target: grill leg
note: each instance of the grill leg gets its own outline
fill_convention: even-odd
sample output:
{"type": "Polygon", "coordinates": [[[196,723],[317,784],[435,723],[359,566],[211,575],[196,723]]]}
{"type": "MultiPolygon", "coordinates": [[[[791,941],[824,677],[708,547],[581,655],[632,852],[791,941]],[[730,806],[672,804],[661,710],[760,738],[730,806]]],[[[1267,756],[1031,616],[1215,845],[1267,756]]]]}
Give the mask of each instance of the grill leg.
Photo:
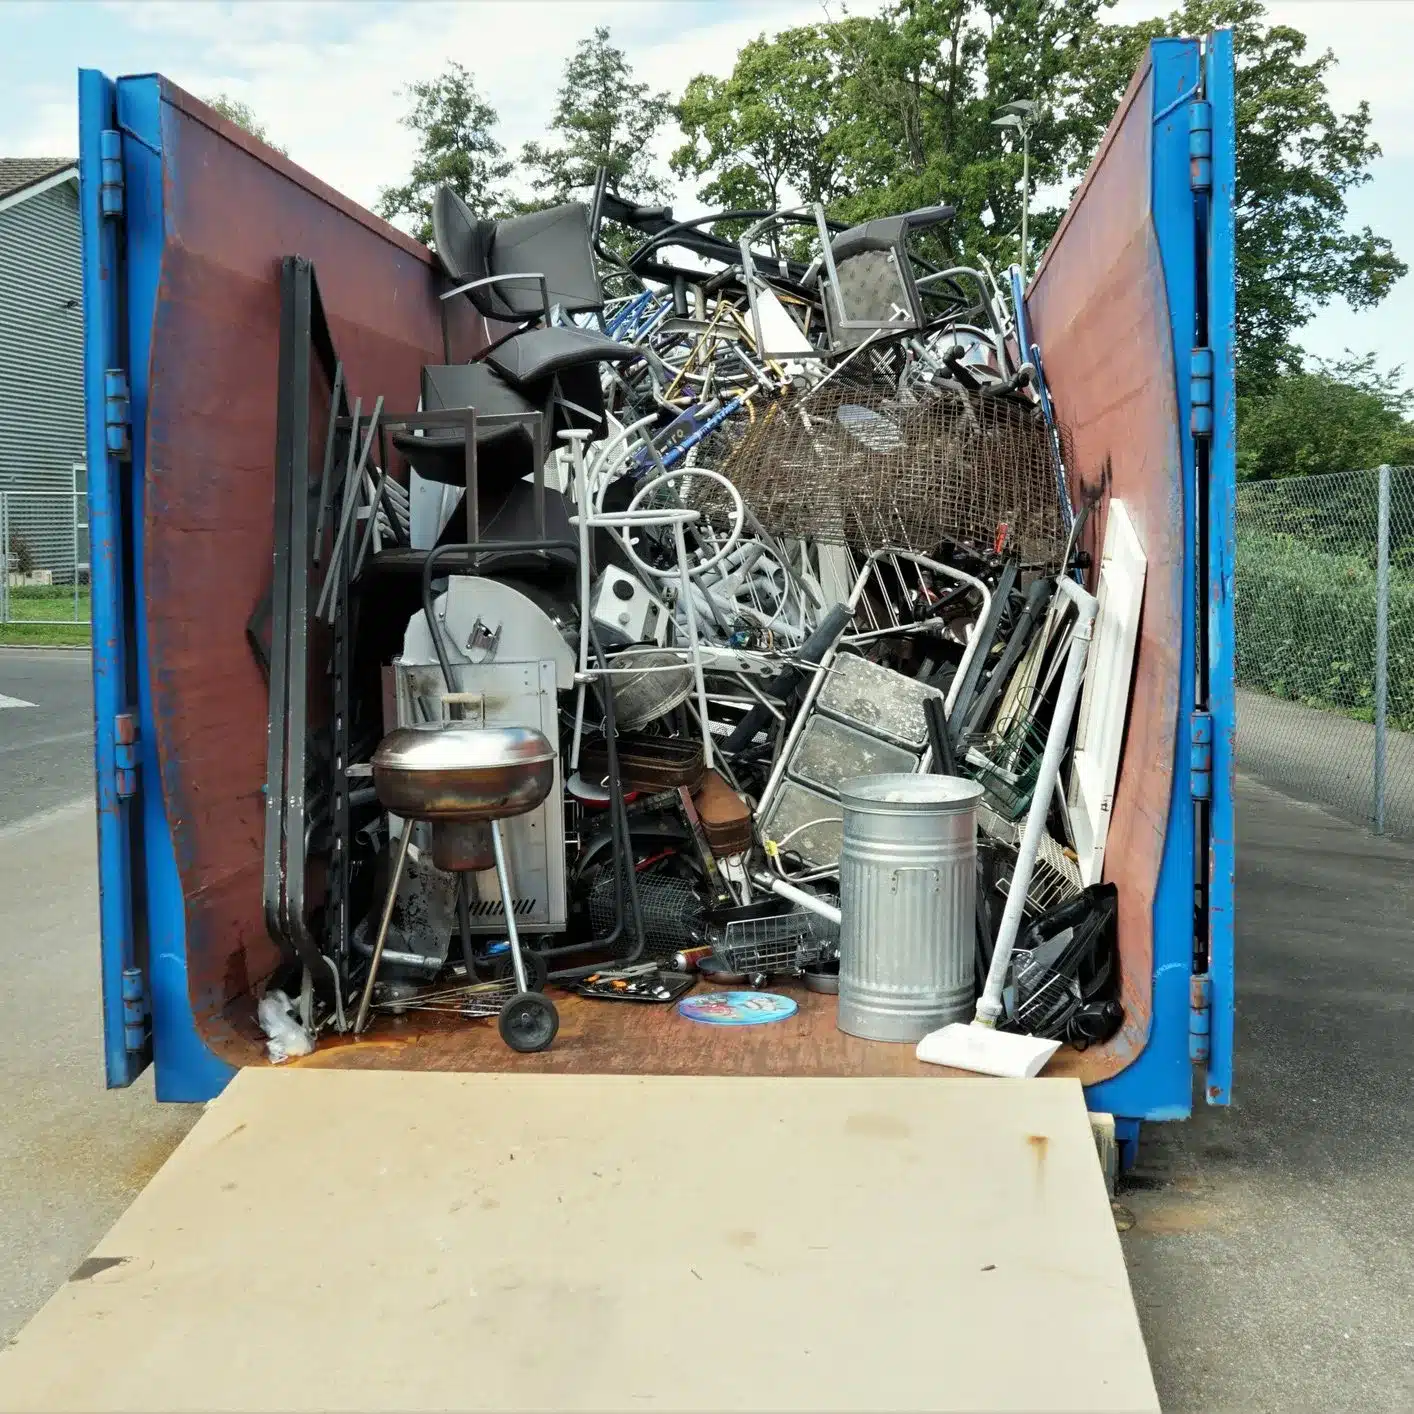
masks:
{"type": "Polygon", "coordinates": [[[404,820],[403,828],[395,863],[390,880],[377,934],[354,1024],[354,1034],[360,1033],[367,1024],[373,991],[381,958],[383,952],[400,881],[411,840],[412,824],[411,820],[404,820]]]}
{"type": "Polygon", "coordinates": [[[499,821],[492,821],[490,826],[495,857],[496,872],[502,900],[508,940],[517,988],[521,994],[530,990],[515,918],[513,889],[499,821]]]}

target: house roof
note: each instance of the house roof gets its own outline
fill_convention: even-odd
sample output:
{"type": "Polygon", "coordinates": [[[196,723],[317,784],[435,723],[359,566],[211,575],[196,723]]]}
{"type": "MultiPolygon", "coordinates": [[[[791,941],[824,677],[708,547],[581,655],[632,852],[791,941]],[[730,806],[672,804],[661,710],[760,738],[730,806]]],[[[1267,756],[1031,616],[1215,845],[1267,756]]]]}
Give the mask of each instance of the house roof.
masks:
{"type": "Polygon", "coordinates": [[[76,166],[77,159],[61,157],[40,157],[36,158],[0,158],[0,198],[14,195],[29,187],[76,166]]]}

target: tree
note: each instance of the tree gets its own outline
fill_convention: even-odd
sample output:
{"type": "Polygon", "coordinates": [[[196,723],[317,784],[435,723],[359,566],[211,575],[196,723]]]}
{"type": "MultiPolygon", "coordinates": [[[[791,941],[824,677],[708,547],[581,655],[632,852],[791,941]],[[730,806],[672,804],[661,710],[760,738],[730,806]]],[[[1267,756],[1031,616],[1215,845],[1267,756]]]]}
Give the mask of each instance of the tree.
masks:
{"type": "Polygon", "coordinates": [[[1085,165],[1149,40],[1160,35],[1203,34],[1222,24],[1234,26],[1237,61],[1237,306],[1239,391],[1250,393],[1301,365],[1291,337],[1321,307],[1340,297],[1357,309],[1377,304],[1407,269],[1387,240],[1368,228],[1347,229],[1346,195],[1370,178],[1369,165],[1381,152],[1371,137],[1368,103],[1342,115],[1331,106],[1326,80],[1337,59],[1330,50],[1307,58],[1305,35],[1288,26],[1267,24],[1261,0],[1185,0],[1183,7],[1164,19],[1101,29],[1088,51],[1090,76],[1085,97],[1089,125],[1078,130],[1073,166],[1085,165]]]}
{"type": "Polygon", "coordinates": [[[274,142],[264,124],[257,119],[253,111],[247,104],[224,93],[220,93],[204,100],[210,108],[224,118],[240,127],[252,136],[284,155],[289,155],[286,148],[274,142]]]}
{"type": "Polygon", "coordinates": [[[846,192],[845,148],[848,114],[840,100],[843,86],[839,41],[832,26],[812,25],[786,30],[769,40],[764,35],[745,44],[728,79],[705,74],[692,78],[674,111],[686,141],[672,154],[671,168],[679,178],[711,176],[697,194],[714,207],[744,209],[778,208],[793,199],[831,203],[846,192]]]}
{"type": "Polygon", "coordinates": [[[1316,473],[1364,469],[1383,464],[1414,465],[1414,426],[1406,418],[1413,394],[1400,383],[1402,369],[1377,372],[1374,354],[1356,358],[1347,351],[1345,358],[1331,362],[1313,360],[1313,367],[1278,376],[1262,392],[1238,398],[1238,475],[1243,480],[1261,480],[1316,473]]]}
{"type": "Polygon", "coordinates": [[[408,214],[416,220],[415,236],[428,245],[432,242],[431,209],[437,187],[447,184],[479,215],[497,215],[508,205],[509,197],[502,184],[514,168],[493,133],[499,116],[477,91],[473,77],[460,63],[451,62],[438,78],[406,85],[404,91],[414,102],[401,122],[418,135],[419,149],[409,179],[405,185],[381,189],[377,209],[386,219],[408,214]]]}
{"type": "MultiPolygon", "coordinates": [[[[854,221],[947,201],[958,209],[954,223],[923,243],[940,255],[981,254],[1004,263],[1016,259],[1020,214],[1021,151],[1008,151],[992,122],[1001,103],[1027,97],[1042,105],[1030,137],[1034,187],[1060,181],[1071,146],[1082,87],[1078,57],[1087,47],[1101,0],[896,0],[880,14],[806,26],[745,47],[729,79],[694,78],[677,110],[688,142],[673,155],[675,171],[712,177],[700,193],[705,201],[776,193],[825,202],[833,216],[854,221]],[[990,232],[980,218],[987,206],[998,219],[990,232]]],[[[1059,217],[1035,213],[1042,238],[1059,217]]]]}
{"type": "Polygon", "coordinates": [[[608,27],[598,26],[591,37],[580,41],[568,62],[558,94],[551,132],[559,137],[558,147],[531,141],[522,148],[522,163],[536,172],[531,181],[543,205],[567,201],[574,189],[593,185],[599,166],[607,167],[610,187],[629,199],[663,200],[668,194],[665,185],[652,171],[651,143],[668,115],[668,93],[651,93],[647,84],[633,82],[633,72],[622,51],[612,44],[608,27]]]}

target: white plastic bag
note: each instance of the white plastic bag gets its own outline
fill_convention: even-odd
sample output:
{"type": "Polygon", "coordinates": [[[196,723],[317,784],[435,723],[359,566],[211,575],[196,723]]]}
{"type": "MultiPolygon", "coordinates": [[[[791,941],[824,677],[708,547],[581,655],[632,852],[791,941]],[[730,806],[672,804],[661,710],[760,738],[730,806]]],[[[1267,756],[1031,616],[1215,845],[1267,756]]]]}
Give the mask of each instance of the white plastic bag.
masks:
{"type": "Polygon", "coordinates": [[[290,1058],[308,1055],[314,1050],[314,1040],[293,1014],[293,1002],[281,989],[271,989],[259,1002],[257,1008],[257,1020],[268,1038],[267,1048],[270,1061],[274,1064],[279,1064],[290,1058]]]}

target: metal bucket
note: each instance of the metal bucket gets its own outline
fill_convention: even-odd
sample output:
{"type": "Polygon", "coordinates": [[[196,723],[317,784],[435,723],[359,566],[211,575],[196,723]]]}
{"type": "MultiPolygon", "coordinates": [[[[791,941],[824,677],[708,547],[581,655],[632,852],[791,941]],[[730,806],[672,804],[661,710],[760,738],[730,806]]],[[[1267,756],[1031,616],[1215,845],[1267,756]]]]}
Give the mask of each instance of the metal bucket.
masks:
{"type": "Polygon", "coordinates": [[[975,999],[974,968],[976,815],[983,788],[975,782],[946,776],[909,774],[860,777],[845,781],[840,789],[844,821],[840,865],[842,919],[838,1027],[846,1033],[872,1040],[913,1043],[940,1026],[970,1017],[975,999]]]}

